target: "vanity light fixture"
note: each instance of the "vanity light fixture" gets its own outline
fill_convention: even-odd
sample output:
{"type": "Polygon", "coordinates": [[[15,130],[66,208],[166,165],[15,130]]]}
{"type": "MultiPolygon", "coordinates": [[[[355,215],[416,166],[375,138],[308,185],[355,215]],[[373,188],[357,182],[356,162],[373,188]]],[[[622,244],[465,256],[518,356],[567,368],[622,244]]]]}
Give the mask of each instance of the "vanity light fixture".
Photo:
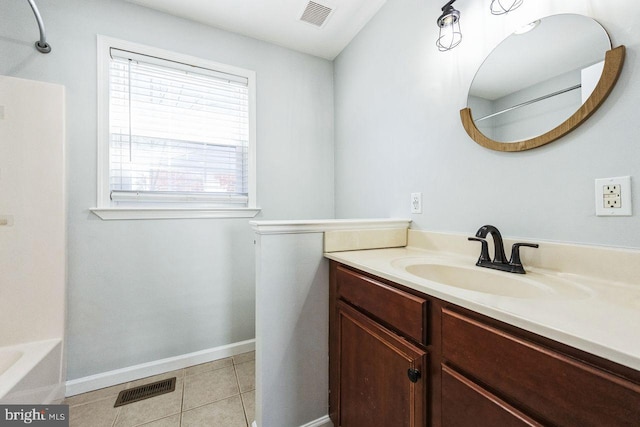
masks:
{"type": "Polygon", "coordinates": [[[437,24],[439,28],[439,35],[436,44],[438,48],[441,52],[450,50],[457,46],[461,42],[462,38],[459,21],[460,19],[460,12],[451,5],[457,0],[451,0],[441,8],[442,14],[437,20],[437,24]]]}
{"type": "Polygon", "coordinates": [[[491,13],[494,15],[500,15],[505,14],[511,11],[516,9],[522,5],[524,0],[492,0],[490,7],[491,13]]]}
{"type": "MultiPolygon", "coordinates": [[[[460,11],[456,10],[452,5],[456,0],[450,0],[441,8],[442,13],[437,20],[437,24],[439,28],[439,35],[436,44],[440,52],[448,51],[459,45],[462,39],[462,34],[460,28],[460,11]]],[[[524,0],[492,0],[490,7],[492,15],[500,15],[505,14],[516,9],[522,5],[524,0]]],[[[537,24],[534,22],[528,30],[534,29],[537,24]]]]}

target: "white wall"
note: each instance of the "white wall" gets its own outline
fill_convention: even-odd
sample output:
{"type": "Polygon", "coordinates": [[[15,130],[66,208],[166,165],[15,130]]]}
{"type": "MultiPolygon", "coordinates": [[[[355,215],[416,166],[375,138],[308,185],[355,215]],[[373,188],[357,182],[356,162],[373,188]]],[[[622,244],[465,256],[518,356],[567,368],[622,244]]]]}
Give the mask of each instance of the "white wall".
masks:
{"type": "Polygon", "coordinates": [[[328,329],[329,277],[328,260],[323,258],[323,232],[297,232],[293,226],[282,234],[256,234],[257,300],[262,303],[257,306],[255,418],[259,426],[302,426],[327,416],[328,400],[328,329]]]}
{"type": "Polygon", "coordinates": [[[59,83],[67,88],[67,190],[69,326],[68,333],[68,380],[254,338],[255,305],[253,234],[246,220],[198,220],[102,221],[87,210],[96,204],[96,34],[102,34],[254,70],[257,74],[258,203],[263,209],[258,219],[333,217],[333,63],[256,40],[173,17],[118,0],[62,0],[38,2],[53,51],[44,56],[32,48],[39,32],[28,4],[21,0],[0,1],[0,74],[59,83]]]}
{"type": "Polygon", "coordinates": [[[58,85],[0,76],[0,206],[0,218],[7,220],[7,225],[0,225],[0,346],[51,339],[62,339],[65,331],[65,213],[64,180],[64,88],[58,85]]]}
{"type": "Polygon", "coordinates": [[[640,99],[639,59],[640,35],[640,3],[634,0],[618,0],[613,8],[607,0],[525,1],[522,7],[506,16],[492,16],[489,11],[490,0],[458,2],[454,5],[461,11],[462,44],[450,52],[440,53],[435,46],[438,28],[435,23],[444,2],[432,0],[389,0],[335,62],[336,160],[336,217],[400,217],[409,215],[410,192],[423,192],[423,215],[412,215],[413,228],[473,234],[482,224],[495,224],[506,236],[640,248],[640,145],[637,140],[640,129],[636,107],[640,99]],[[522,153],[500,153],[483,148],[468,137],[460,123],[459,110],[465,107],[469,86],[482,60],[503,38],[525,23],[554,13],[578,13],[593,17],[610,33],[613,46],[627,45],[627,59],[618,84],[604,104],[585,124],[564,138],[546,146],[522,153]],[[633,175],[634,217],[594,217],[594,178],[633,175]]]}

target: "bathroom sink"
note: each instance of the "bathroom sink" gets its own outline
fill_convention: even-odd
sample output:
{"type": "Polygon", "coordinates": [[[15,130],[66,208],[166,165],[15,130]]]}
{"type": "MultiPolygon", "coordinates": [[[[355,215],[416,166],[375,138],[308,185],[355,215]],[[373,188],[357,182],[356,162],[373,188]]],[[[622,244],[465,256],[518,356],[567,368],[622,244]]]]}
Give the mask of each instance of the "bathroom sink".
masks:
{"type": "Polygon", "coordinates": [[[452,287],[491,295],[518,298],[553,298],[558,297],[583,298],[589,295],[582,287],[575,283],[556,277],[533,272],[522,275],[486,269],[472,265],[468,266],[449,263],[431,262],[426,262],[422,260],[401,260],[393,262],[394,267],[399,268],[416,277],[452,287]]]}
{"type": "Polygon", "coordinates": [[[404,269],[409,273],[422,278],[450,286],[485,293],[503,296],[526,298],[533,298],[545,296],[549,290],[532,281],[528,280],[522,280],[520,276],[508,273],[496,274],[478,269],[469,269],[456,266],[437,264],[417,264],[408,266],[404,269]]]}

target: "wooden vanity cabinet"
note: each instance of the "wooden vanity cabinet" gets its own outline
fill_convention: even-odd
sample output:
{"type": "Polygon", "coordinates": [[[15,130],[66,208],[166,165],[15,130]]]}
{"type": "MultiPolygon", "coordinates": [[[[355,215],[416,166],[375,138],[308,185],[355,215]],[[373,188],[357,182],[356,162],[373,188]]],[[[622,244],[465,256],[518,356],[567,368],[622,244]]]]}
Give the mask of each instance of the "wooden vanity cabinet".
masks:
{"type": "Polygon", "coordinates": [[[410,289],[347,267],[332,261],[330,272],[330,415],[335,427],[457,426],[461,427],[556,426],[640,426],[640,372],[410,289]],[[420,370],[420,379],[414,384],[406,377],[409,369],[420,370]]]}
{"type": "Polygon", "coordinates": [[[511,427],[538,426],[542,425],[463,375],[443,363],[441,369],[442,378],[441,397],[442,414],[439,423],[434,421],[434,425],[466,427],[475,426],[490,426],[511,427]]]}
{"type": "Polygon", "coordinates": [[[426,380],[421,377],[426,363],[426,352],[416,346],[409,343],[346,304],[338,302],[338,342],[340,358],[338,363],[341,385],[338,391],[341,404],[340,417],[340,424],[344,426],[366,427],[375,426],[424,426],[424,416],[426,401],[426,380]],[[413,372],[415,383],[408,376],[408,372],[413,372]]]}
{"type": "Polygon", "coordinates": [[[335,426],[354,427],[421,427],[426,425],[426,413],[428,377],[426,371],[428,360],[424,344],[426,333],[424,322],[428,300],[401,291],[388,285],[332,263],[331,271],[330,362],[330,415],[335,426]]]}
{"type": "MultiPolygon", "coordinates": [[[[527,414],[531,417],[524,425],[536,425],[533,420],[537,420],[541,425],[593,427],[610,426],[640,426],[640,387],[638,383],[609,371],[593,357],[577,350],[555,343],[550,345],[535,339],[528,339],[516,331],[509,331],[496,322],[490,322],[472,313],[467,314],[455,308],[442,308],[442,343],[443,369],[457,373],[485,391],[485,395],[504,399],[512,404],[505,406],[527,414]]],[[[450,400],[443,399],[443,408],[450,400]]]]}

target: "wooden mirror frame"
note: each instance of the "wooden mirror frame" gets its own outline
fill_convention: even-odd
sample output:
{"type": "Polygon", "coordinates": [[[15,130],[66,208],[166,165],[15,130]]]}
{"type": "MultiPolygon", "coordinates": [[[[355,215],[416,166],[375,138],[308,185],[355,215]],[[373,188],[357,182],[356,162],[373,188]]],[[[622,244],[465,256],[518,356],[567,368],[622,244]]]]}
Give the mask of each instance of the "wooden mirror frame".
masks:
{"type": "Polygon", "coordinates": [[[493,150],[507,152],[525,151],[547,144],[560,138],[574,130],[590,117],[601,105],[611,92],[617,81],[621,72],[625,56],[625,46],[621,45],[606,52],[603,70],[599,81],[589,98],[585,102],[575,113],[562,123],[546,133],[530,139],[514,142],[499,142],[486,137],[476,126],[473,120],[470,107],[460,110],[460,116],[464,127],[469,136],[480,145],[493,150]]]}

